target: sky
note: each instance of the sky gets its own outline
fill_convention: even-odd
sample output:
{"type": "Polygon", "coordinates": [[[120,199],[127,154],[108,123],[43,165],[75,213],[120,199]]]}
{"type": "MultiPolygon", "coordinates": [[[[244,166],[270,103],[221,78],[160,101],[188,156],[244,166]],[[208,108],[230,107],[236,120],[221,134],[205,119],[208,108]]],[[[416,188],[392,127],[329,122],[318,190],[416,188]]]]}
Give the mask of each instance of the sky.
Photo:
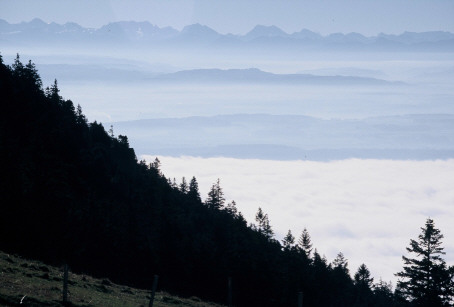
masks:
{"type": "Polygon", "coordinates": [[[322,1],[310,0],[149,0],[99,0],[95,1],[89,0],[0,0],[0,18],[12,23],[32,20],[37,17],[47,22],[75,22],[87,27],[99,27],[110,22],[123,20],[146,21],[161,27],[168,26],[180,29],[189,24],[200,23],[211,27],[221,33],[245,34],[257,24],[268,25],[275,25],[289,33],[297,32],[304,28],[325,35],[338,32],[358,32],[365,35],[375,35],[379,33],[398,34],[407,31],[421,32],[437,30],[454,32],[454,0],[385,0],[377,1],[355,0],[326,0],[322,1]]]}
{"type": "MultiPolygon", "coordinates": [[[[189,181],[194,175],[197,179],[202,199],[205,199],[211,186],[219,178],[227,202],[234,200],[248,222],[253,222],[259,206],[268,215],[277,239],[281,240],[290,228],[295,237],[299,237],[305,226],[311,235],[314,247],[331,262],[341,251],[349,261],[350,272],[354,274],[359,266],[365,262],[377,282],[381,279],[396,284],[395,274],[403,268],[402,256],[407,255],[405,248],[409,246],[410,239],[417,239],[427,218],[431,217],[444,236],[443,244],[446,254],[444,258],[450,266],[454,264],[454,190],[451,185],[454,180],[454,160],[417,161],[373,160],[350,159],[329,162],[249,160],[228,158],[160,157],[161,169],[166,176],[180,183],[183,176],[189,181]]],[[[150,163],[155,159],[154,155],[141,156],[150,163]]]]}

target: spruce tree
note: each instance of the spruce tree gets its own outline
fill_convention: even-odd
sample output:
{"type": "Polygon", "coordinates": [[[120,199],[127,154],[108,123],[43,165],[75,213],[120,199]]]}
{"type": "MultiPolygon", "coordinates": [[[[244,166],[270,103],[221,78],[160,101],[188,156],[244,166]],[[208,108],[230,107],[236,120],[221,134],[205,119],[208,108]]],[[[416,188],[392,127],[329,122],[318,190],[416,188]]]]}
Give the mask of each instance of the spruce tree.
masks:
{"type": "Polygon", "coordinates": [[[30,61],[32,60],[29,60],[28,64],[25,66],[24,71],[24,78],[26,82],[35,87],[35,89],[39,91],[42,90],[42,82],[41,77],[40,77],[36,68],[35,64],[30,61]]]}
{"type": "Polygon", "coordinates": [[[338,269],[345,272],[347,275],[349,272],[348,265],[348,261],[344,256],[342,252],[339,252],[334,260],[332,264],[334,269],[338,269]]]}
{"type": "Polygon", "coordinates": [[[237,217],[238,215],[238,211],[236,207],[236,203],[233,199],[230,203],[229,202],[225,208],[225,211],[229,214],[234,217],[237,217]]]}
{"type": "Polygon", "coordinates": [[[189,190],[189,188],[187,184],[187,182],[185,178],[186,177],[182,177],[182,180],[179,186],[180,193],[181,191],[183,194],[187,194],[189,190]]]}
{"type": "Polygon", "coordinates": [[[258,232],[265,236],[268,240],[271,240],[274,235],[274,231],[272,230],[268,216],[268,215],[264,213],[262,209],[259,207],[255,217],[255,219],[258,224],[258,229],[257,227],[258,232]]]}
{"type": "Polygon", "coordinates": [[[397,291],[405,298],[411,302],[416,306],[428,306],[432,307],[452,306],[452,301],[454,297],[454,267],[448,268],[442,257],[445,253],[443,250],[442,243],[443,236],[439,229],[435,228],[434,221],[428,218],[417,240],[410,240],[410,246],[405,249],[410,253],[414,255],[414,258],[403,256],[404,266],[403,270],[395,275],[400,278],[397,284],[397,291]]]}
{"type": "Polygon", "coordinates": [[[386,282],[384,281],[380,278],[379,282],[373,285],[374,302],[374,306],[398,306],[395,301],[396,301],[394,296],[391,282],[386,282]]]}
{"type": "Polygon", "coordinates": [[[306,255],[309,259],[312,251],[312,244],[310,235],[306,228],[305,227],[298,241],[298,246],[306,255]]]}
{"type": "Polygon", "coordinates": [[[208,194],[208,197],[205,203],[210,209],[215,209],[219,210],[223,209],[225,201],[224,194],[220,185],[220,181],[221,180],[217,179],[216,183],[213,184],[208,194]]]}
{"type": "Polygon", "coordinates": [[[344,256],[342,252],[339,252],[336,257],[332,263],[331,295],[336,298],[337,302],[338,300],[337,306],[353,306],[353,304],[356,300],[354,291],[355,291],[353,282],[349,273],[348,264],[348,259],[344,256]]]}
{"type": "Polygon", "coordinates": [[[54,79],[54,82],[52,86],[46,88],[46,95],[52,102],[56,104],[60,104],[63,98],[59,95],[60,91],[58,87],[58,84],[57,79],[54,79]]]}
{"type": "Polygon", "coordinates": [[[76,110],[76,123],[80,126],[86,126],[87,124],[87,120],[85,116],[82,111],[82,107],[78,103],[76,110]]]}
{"type": "Polygon", "coordinates": [[[295,241],[295,239],[290,230],[289,229],[287,234],[282,241],[282,243],[283,249],[288,251],[291,250],[294,245],[295,241]]]}
{"type": "Polygon", "coordinates": [[[162,176],[161,168],[161,164],[160,160],[156,157],[154,161],[153,162],[149,164],[149,169],[153,171],[156,175],[161,176],[162,176]]]}
{"type": "Polygon", "coordinates": [[[22,62],[21,63],[19,54],[17,54],[13,64],[12,63],[12,68],[13,76],[19,79],[20,78],[22,78],[24,74],[24,66],[22,62]]]}
{"type": "Polygon", "coordinates": [[[354,281],[356,285],[362,287],[370,289],[372,288],[374,278],[370,277],[370,272],[366,265],[365,264],[361,264],[354,276],[354,281]]]}
{"type": "Polygon", "coordinates": [[[201,203],[201,199],[197,181],[195,177],[193,176],[189,184],[189,188],[188,195],[192,201],[199,203],[201,203]]]}
{"type": "Polygon", "coordinates": [[[373,291],[372,293],[373,286],[373,282],[374,278],[372,278],[369,270],[365,264],[361,264],[357,271],[354,275],[354,283],[356,287],[357,296],[356,299],[356,306],[371,306],[373,291]]]}

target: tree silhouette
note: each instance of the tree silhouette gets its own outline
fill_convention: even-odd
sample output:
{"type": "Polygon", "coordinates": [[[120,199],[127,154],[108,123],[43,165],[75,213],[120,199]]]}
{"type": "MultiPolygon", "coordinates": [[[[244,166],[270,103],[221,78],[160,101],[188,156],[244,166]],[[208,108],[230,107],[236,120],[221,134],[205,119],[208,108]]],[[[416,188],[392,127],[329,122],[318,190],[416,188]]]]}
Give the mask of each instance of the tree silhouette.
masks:
{"type": "Polygon", "coordinates": [[[220,210],[223,209],[225,201],[224,194],[220,185],[220,179],[217,179],[216,183],[213,184],[208,194],[208,197],[205,202],[208,208],[220,210]]]}
{"type": "Polygon", "coordinates": [[[349,272],[348,265],[348,261],[345,257],[342,252],[339,252],[336,257],[333,261],[333,267],[334,269],[338,269],[345,272],[347,275],[349,272]]]}
{"type": "Polygon", "coordinates": [[[282,241],[282,245],[284,250],[291,250],[294,245],[295,241],[295,239],[290,230],[289,229],[287,234],[282,241]]]}
{"type": "Polygon", "coordinates": [[[236,202],[233,200],[227,204],[225,208],[225,211],[230,215],[236,218],[237,216],[238,218],[238,211],[236,206],[236,202]]]}
{"type": "Polygon", "coordinates": [[[370,275],[370,271],[365,264],[361,264],[354,276],[354,280],[355,284],[356,285],[363,288],[372,289],[374,277],[373,279],[370,275]]]}
{"type": "Polygon", "coordinates": [[[87,124],[87,120],[85,116],[82,111],[82,107],[78,103],[76,110],[76,123],[80,126],[86,126],[87,124]]]}
{"type": "Polygon", "coordinates": [[[17,54],[13,64],[12,65],[12,73],[14,77],[18,78],[22,78],[24,74],[24,66],[20,59],[20,58],[19,54],[17,54]]]}
{"type": "Polygon", "coordinates": [[[298,241],[298,247],[302,250],[303,250],[307,257],[310,258],[310,255],[312,251],[312,244],[310,235],[306,228],[304,228],[302,232],[298,241]]]}
{"type": "Polygon", "coordinates": [[[37,91],[43,90],[42,89],[42,81],[40,77],[36,68],[35,64],[30,61],[32,60],[29,60],[28,64],[25,66],[24,71],[24,77],[26,82],[30,83],[31,87],[33,88],[33,87],[37,89],[37,91]]]}
{"type": "Polygon", "coordinates": [[[258,223],[257,230],[258,232],[264,236],[269,240],[273,239],[274,234],[274,230],[273,232],[267,213],[266,215],[261,208],[262,207],[259,207],[255,217],[256,222],[258,223]]]}
{"type": "Polygon", "coordinates": [[[410,301],[416,306],[428,306],[432,307],[450,306],[454,297],[454,267],[448,268],[441,256],[445,254],[443,250],[442,243],[443,236],[439,229],[435,228],[434,221],[428,218],[417,240],[410,240],[410,246],[405,249],[415,257],[414,258],[402,256],[404,263],[403,271],[396,274],[400,278],[397,284],[397,291],[405,298],[410,301]]]}
{"type": "Polygon", "coordinates": [[[361,264],[357,271],[354,275],[354,283],[356,287],[357,293],[356,306],[370,306],[372,302],[372,294],[373,282],[374,278],[371,277],[369,270],[365,264],[361,264]]]}
{"type": "Polygon", "coordinates": [[[398,305],[394,296],[393,289],[391,282],[387,282],[383,281],[380,277],[379,283],[374,284],[373,288],[374,298],[373,297],[374,302],[373,306],[381,307],[398,306],[398,305]]]}
{"type": "Polygon", "coordinates": [[[186,177],[182,177],[182,180],[179,186],[179,190],[184,194],[187,194],[189,191],[189,187],[185,178],[186,177]]]}
{"type": "Polygon", "coordinates": [[[192,177],[192,178],[189,184],[188,196],[194,201],[198,203],[202,202],[201,201],[200,193],[199,190],[198,183],[195,177],[192,177]]]}

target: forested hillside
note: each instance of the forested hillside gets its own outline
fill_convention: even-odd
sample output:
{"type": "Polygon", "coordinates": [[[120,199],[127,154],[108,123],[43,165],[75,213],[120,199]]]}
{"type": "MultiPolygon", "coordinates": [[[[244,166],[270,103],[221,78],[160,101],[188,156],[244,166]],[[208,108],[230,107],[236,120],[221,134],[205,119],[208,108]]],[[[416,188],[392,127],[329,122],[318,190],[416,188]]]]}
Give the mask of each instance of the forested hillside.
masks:
{"type": "Polygon", "coordinates": [[[276,240],[266,214],[260,209],[257,214],[256,224],[248,224],[232,203],[226,204],[219,182],[214,183],[206,201],[201,200],[196,178],[178,183],[168,180],[160,170],[159,160],[149,164],[138,160],[126,137],[106,130],[100,122],[88,123],[80,107],[60,96],[57,81],[45,90],[33,62],[23,65],[18,56],[13,65],[7,67],[0,58],[0,154],[1,180],[0,249],[55,264],[68,263],[75,272],[82,272],[108,278],[119,283],[150,288],[154,274],[160,275],[160,289],[184,296],[196,296],[227,304],[227,281],[231,276],[233,291],[233,305],[238,306],[296,306],[299,291],[304,293],[304,306],[406,306],[406,302],[393,293],[389,283],[374,281],[365,264],[350,274],[347,259],[341,254],[330,264],[311,244],[309,232],[305,231],[298,240],[289,232],[282,243],[276,240]]]}

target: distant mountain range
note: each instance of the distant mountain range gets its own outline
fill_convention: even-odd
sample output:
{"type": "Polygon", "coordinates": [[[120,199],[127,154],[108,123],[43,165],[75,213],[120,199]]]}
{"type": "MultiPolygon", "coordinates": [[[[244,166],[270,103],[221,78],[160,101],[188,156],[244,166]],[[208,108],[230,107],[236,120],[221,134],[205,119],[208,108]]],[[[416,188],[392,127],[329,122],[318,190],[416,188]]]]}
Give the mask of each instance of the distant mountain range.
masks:
{"type": "Polygon", "coordinates": [[[286,160],[305,159],[322,161],[355,158],[394,159],[446,159],[454,157],[454,114],[429,114],[376,117],[361,119],[323,119],[298,115],[234,114],[205,117],[166,118],[119,122],[112,123],[117,134],[128,134],[137,154],[148,154],[178,156],[227,157],[286,160]]]}
{"type": "Polygon", "coordinates": [[[256,68],[242,69],[205,69],[183,70],[170,73],[157,73],[139,69],[133,66],[115,67],[104,67],[99,65],[40,64],[38,66],[42,74],[43,78],[48,84],[56,78],[61,81],[66,82],[71,82],[85,80],[109,82],[120,82],[125,83],[136,82],[159,83],[169,83],[173,84],[184,83],[199,83],[208,84],[212,83],[233,84],[237,83],[244,84],[252,83],[255,84],[296,84],[300,85],[304,84],[319,85],[367,85],[376,86],[399,85],[405,85],[405,83],[396,81],[391,82],[386,80],[368,77],[341,75],[334,75],[294,74],[277,74],[266,72],[256,68]]]}
{"type": "Polygon", "coordinates": [[[374,78],[350,76],[320,76],[309,74],[276,74],[260,70],[256,68],[251,68],[247,69],[229,69],[225,70],[219,69],[200,69],[179,71],[174,73],[162,74],[152,78],[152,80],[159,81],[186,82],[201,82],[205,83],[209,82],[238,83],[266,83],[271,82],[274,84],[278,83],[293,84],[334,84],[339,85],[346,84],[350,85],[354,84],[369,85],[381,85],[404,84],[401,82],[391,82],[374,78]]]}
{"type": "Polygon", "coordinates": [[[412,32],[406,32],[399,35],[381,34],[375,36],[367,37],[358,33],[336,33],[324,36],[306,29],[290,34],[275,26],[268,26],[258,25],[244,35],[221,34],[206,26],[198,24],[188,25],[180,31],[170,27],[159,27],[148,22],[142,22],[126,21],[110,23],[97,29],[91,28],[85,28],[75,23],[58,24],[54,23],[46,23],[39,19],[17,24],[11,24],[0,18],[0,42],[4,45],[22,44],[27,45],[40,43],[44,44],[63,45],[67,43],[86,43],[91,45],[128,43],[137,46],[155,46],[170,47],[182,44],[188,46],[218,48],[285,47],[317,49],[325,49],[334,48],[362,50],[384,50],[405,51],[409,50],[420,51],[454,51],[454,34],[449,32],[435,31],[418,33],[412,32]]]}

